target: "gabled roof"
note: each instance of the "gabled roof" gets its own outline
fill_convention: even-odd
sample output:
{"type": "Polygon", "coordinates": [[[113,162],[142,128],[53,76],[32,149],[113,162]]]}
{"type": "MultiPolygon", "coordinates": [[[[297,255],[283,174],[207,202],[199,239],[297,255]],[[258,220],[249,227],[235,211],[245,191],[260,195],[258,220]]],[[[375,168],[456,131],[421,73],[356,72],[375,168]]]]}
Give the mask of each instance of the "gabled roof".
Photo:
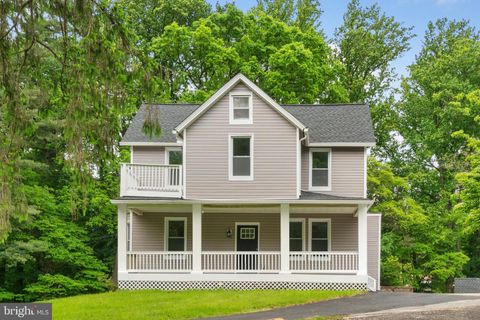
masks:
{"type": "Polygon", "coordinates": [[[221,98],[236,85],[241,82],[242,82],[250,89],[281,115],[299,129],[305,129],[305,126],[297,119],[287,112],[266,93],[241,73],[239,73],[231,79],[197,109],[178,125],[174,130],[178,132],[181,132],[197,119],[211,107],[221,98]]]}
{"type": "Polygon", "coordinates": [[[334,144],[339,146],[343,144],[351,146],[355,145],[356,143],[360,144],[373,146],[376,141],[373,130],[369,106],[364,104],[334,104],[332,105],[283,105],[283,108],[308,127],[309,145],[314,146],[318,146],[334,144]]]}

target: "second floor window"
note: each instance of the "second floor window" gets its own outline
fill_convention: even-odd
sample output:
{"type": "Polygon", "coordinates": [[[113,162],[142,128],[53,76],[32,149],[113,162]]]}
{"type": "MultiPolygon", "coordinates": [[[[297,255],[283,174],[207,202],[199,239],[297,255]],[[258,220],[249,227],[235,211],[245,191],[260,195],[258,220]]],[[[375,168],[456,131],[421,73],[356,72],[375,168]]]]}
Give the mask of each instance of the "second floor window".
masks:
{"type": "Polygon", "coordinates": [[[230,124],[252,124],[252,98],[250,94],[231,94],[230,97],[230,124]]]}
{"type": "Polygon", "coordinates": [[[252,165],[253,161],[252,152],[252,136],[232,136],[230,143],[230,152],[231,156],[230,163],[230,180],[249,180],[253,179],[253,170],[252,165]]]}
{"type": "Polygon", "coordinates": [[[331,178],[331,151],[328,149],[311,149],[310,152],[310,189],[316,191],[331,191],[331,186],[330,182],[331,178]]]}

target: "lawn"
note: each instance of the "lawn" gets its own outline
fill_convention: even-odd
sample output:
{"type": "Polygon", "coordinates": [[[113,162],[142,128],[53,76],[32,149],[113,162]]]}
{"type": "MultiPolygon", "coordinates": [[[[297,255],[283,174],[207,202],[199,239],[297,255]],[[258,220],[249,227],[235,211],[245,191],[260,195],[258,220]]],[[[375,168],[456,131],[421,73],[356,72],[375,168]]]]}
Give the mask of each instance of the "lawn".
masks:
{"type": "Polygon", "coordinates": [[[276,291],[272,290],[244,291],[227,291],[223,290],[209,291],[191,291],[169,292],[154,290],[144,290],[140,291],[118,291],[99,294],[85,295],[52,300],[53,306],[53,319],[60,320],[95,320],[99,319],[120,320],[163,319],[191,319],[201,317],[215,316],[256,311],[280,307],[355,295],[362,292],[353,290],[345,291],[302,291],[288,290],[276,291]]]}

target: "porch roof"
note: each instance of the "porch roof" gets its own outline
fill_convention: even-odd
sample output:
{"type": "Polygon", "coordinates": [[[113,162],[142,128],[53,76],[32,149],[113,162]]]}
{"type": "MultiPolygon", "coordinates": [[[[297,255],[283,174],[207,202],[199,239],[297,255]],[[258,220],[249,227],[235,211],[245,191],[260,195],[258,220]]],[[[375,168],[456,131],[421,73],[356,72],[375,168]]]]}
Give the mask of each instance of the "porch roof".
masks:
{"type": "Polygon", "coordinates": [[[110,201],[114,204],[130,204],[134,203],[141,204],[150,204],[175,203],[190,204],[194,203],[211,204],[280,204],[284,203],[297,204],[365,204],[369,205],[373,204],[373,200],[361,197],[346,197],[310,192],[302,191],[299,199],[186,199],[166,197],[150,197],[126,196],[110,201]]]}

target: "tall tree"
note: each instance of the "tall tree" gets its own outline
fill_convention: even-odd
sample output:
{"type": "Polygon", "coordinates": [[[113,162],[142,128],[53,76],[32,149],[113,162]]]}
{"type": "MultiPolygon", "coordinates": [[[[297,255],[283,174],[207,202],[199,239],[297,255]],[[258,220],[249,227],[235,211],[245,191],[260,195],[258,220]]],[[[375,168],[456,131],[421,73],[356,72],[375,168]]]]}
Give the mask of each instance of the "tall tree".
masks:
{"type": "Polygon", "coordinates": [[[335,32],[334,44],[337,49],[336,54],[345,67],[344,85],[349,89],[349,100],[353,102],[370,102],[384,96],[386,90],[390,89],[396,75],[391,63],[409,49],[409,41],[413,36],[411,27],[406,27],[398,21],[382,12],[378,4],[363,8],[358,0],[352,0],[348,5],[342,24],[335,32]]]}

